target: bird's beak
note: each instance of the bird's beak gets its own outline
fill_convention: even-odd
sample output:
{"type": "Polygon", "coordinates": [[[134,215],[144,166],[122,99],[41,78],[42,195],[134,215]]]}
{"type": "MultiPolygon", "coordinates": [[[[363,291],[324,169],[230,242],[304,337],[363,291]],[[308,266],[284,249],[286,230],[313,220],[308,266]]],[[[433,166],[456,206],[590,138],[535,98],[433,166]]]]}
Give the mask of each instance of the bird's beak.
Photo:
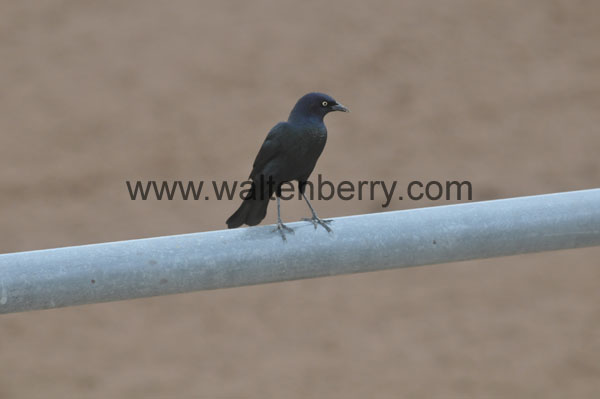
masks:
{"type": "Polygon", "coordinates": [[[350,112],[348,108],[347,108],[341,104],[338,103],[338,104],[332,106],[331,109],[334,111],[350,112]]]}

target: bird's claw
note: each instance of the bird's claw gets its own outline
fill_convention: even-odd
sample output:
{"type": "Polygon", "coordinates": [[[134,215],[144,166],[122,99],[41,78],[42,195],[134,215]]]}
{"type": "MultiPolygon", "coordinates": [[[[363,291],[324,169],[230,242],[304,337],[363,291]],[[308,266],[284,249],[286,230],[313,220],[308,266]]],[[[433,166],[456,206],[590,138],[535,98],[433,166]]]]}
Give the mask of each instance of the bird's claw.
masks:
{"type": "Polygon", "coordinates": [[[278,231],[280,234],[284,242],[285,241],[286,241],[285,231],[286,231],[291,234],[293,234],[295,233],[293,229],[291,228],[290,228],[281,222],[279,222],[278,221],[277,226],[273,231],[274,232],[278,231]]]}
{"type": "Polygon", "coordinates": [[[328,224],[333,222],[333,220],[327,220],[321,219],[318,217],[314,216],[311,218],[303,218],[300,220],[309,222],[313,224],[315,230],[317,229],[317,225],[320,225],[325,228],[325,229],[328,233],[332,233],[332,229],[328,226],[328,224]]]}

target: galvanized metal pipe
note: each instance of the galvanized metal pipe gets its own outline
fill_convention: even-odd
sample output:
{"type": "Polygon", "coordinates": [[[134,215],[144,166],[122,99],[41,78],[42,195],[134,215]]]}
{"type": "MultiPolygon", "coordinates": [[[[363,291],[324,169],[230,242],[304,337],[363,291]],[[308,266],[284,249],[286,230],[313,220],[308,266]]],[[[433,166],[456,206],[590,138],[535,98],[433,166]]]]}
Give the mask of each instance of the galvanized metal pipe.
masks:
{"type": "Polygon", "coordinates": [[[16,312],[237,286],[466,260],[544,251],[600,245],[600,189],[571,192],[336,218],[332,224],[333,233],[329,234],[320,226],[316,231],[310,223],[301,222],[288,224],[296,231],[284,242],[272,226],[226,230],[8,254],[0,255],[0,313],[16,312]]]}

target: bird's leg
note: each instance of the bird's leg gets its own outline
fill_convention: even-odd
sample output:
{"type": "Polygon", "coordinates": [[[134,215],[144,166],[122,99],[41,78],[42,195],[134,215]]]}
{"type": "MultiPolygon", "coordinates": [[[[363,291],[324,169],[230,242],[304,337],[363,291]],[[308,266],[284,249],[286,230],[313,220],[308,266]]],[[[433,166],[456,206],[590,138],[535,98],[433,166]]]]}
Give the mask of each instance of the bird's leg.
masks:
{"type": "Polygon", "coordinates": [[[290,228],[283,224],[280,214],[280,197],[277,197],[277,228],[272,231],[279,231],[283,240],[286,241],[285,232],[283,231],[286,231],[292,234],[294,234],[294,230],[290,228]]]}
{"type": "Polygon", "coordinates": [[[309,201],[304,192],[302,192],[302,195],[306,202],[312,214],[312,218],[302,218],[303,221],[307,221],[312,223],[313,224],[315,229],[317,229],[317,224],[318,224],[325,228],[327,232],[331,233],[332,229],[327,224],[332,222],[332,220],[324,220],[318,217],[315,211],[309,201]]]}

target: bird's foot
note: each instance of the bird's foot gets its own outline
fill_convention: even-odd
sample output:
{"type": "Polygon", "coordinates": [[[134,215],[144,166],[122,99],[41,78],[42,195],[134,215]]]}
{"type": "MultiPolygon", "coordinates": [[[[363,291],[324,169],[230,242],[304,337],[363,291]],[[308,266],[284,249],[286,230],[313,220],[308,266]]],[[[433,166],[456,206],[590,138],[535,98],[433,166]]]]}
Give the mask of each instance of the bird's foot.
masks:
{"type": "Polygon", "coordinates": [[[322,219],[315,215],[314,214],[312,218],[303,218],[300,220],[304,221],[311,222],[316,230],[317,229],[317,225],[320,225],[325,228],[325,229],[328,233],[332,233],[332,229],[328,226],[328,224],[333,222],[333,220],[326,220],[322,219]]]}
{"type": "Polygon", "coordinates": [[[288,227],[280,221],[278,221],[277,226],[273,231],[274,232],[278,231],[280,234],[284,242],[286,239],[285,233],[286,231],[291,234],[294,234],[294,230],[293,229],[288,227]]]}

